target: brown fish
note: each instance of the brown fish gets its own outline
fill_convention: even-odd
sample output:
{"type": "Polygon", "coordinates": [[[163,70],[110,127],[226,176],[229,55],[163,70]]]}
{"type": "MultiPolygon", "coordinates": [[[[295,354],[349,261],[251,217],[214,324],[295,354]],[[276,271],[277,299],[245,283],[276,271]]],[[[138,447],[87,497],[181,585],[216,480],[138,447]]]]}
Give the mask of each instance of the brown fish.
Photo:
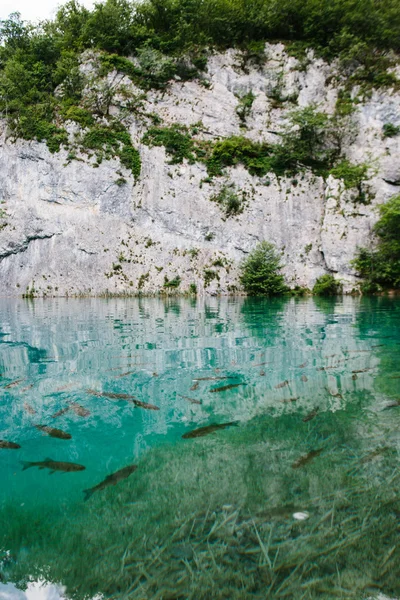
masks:
{"type": "Polygon", "coordinates": [[[0,449],[18,449],[22,447],[20,445],[16,443],[3,440],[0,440],[0,449]]]}
{"type": "Polygon", "coordinates": [[[32,467],[37,467],[41,470],[45,468],[49,469],[51,474],[57,471],[66,472],[73,472],[85,470],[85,466],[78,464],[67,462],[63,462],[55,461],[50,458],[46,458],[44,461],[34,462],[20,461],[24,465],[22,471],[32,467]]]}
{"type": "Polygon", "coordinates": [[[56,389],[55,391],[57,392],[64,391],[73,387],[76,384],[70,383],[56,389]]]}
{"type": "Polygon", "coordinates": [[[391,408],[398,407],[400,406],[400,399],[399,399],[392,402],[391,402],[384,407],[383,410],[386,410],[391,408]]]}
{"type": "Polygon", "coordinates": [[[371,368],[363,368],[365,369],[353,370],[352,372],[353,374],[364,373],[369,371],[373,369],[371,368]]]}
{"type": "Polygon", "coordinates": [[[99,392],[94,390],[89,389],[85,391],[88,394],[99,397],[104,397],[112,399],[123,400],[134,400],[135,398],[134,396],[122,393],[103,392],[99,392]]]}
{"type": "Polygon", "coordinates": [[[390,376],[389,379],[400,379],[400,375],[393,375],[395,376],[390,376]]]}
{"type": "Polygon", "coordinates": [[[298,366],[297,368],[304,368],[308,365],[308,361],[305,361],[305,362],[298,366]]]}
{"type": "Polygon", "coordinates": [[[298,400],[300,398],[296,397],[291,397],[293,398],[284,399],[279,402],[285,403],[294,402],[298,400]]]}
{"type": "Polygon", "coordinates": [[[23,392],[27,391],[33,387],[34,385],[33,383],[21,389],[21,392],[23,392]]]}
{"type": "Polygon", "coordinates": [[[147,403],[139,401],[140,400],[133,399],[132,402],[136,407],[138,407],[150,410],[160,410],[160,408],[152,404],[147,403]]]}
{"type": "Polygon", "coordinates": [[[263,370],[261,370],[259,374],[261,376],[265,376],[266,374],[267,373],[263,370]]]}
{"type": "Polygon", "coordinates": [[[66,407],[66,408],[61,409],[52,415],[52,418],[56,418],[63,415],[64,414],[70,411],[70,407],[66,407]]]}
{"type": "Polygon", "coordinates": [[[194,391],[198,389],[199,386],[199,382],[197,381],[191,386],[190,391],[194,391]]]}
{"type": "Polygon", "coordinates": [[[317,414],[319,410],[319,407],[316,407],[316,408],[303,418],[303,422],[307,422],[313,419],[317,414]]]}
{"type": "Polygon", "coordinates": [[[319,448],[321,449],[311,451],[307,454],[302,456],[295,461],[292,465],[292,468],[295,469],[299,468],[303,466],[321,454],[323,450],[323,448],[319,448]]]}
{"type": "Polygon", "coordinates": [[[355,372],[352,376],[352,380],[357,380],[358,378],[358,376],[355,372]]]}
{"type": "Polygon", "coordinates": [[[125,467],[112,474],[107,476],[103,481],[92,488],[82,491],[85,495],[84,501],[86,501],[96,492],[104,489],[110,486],[114,486],[122,480],[127,478],[137,469],[137,465],[132,465],[125,467]]]}
{"type": "Polygon", "coordinates": [[[196,378],[192,380],[197,382],[202,381],[210,381],[225,380],[229,378],[225,376],[223,377],[210,377],[196,378]]]}
{"type": "Polygon", "coordinates": [[[231,384],[216,388],[210,390],[211,393],[220,392],[221,392],[234,388],[238,387],[242,385],[247,385],[244,383],[239,383],[235,384],[231,384]]]}
{"type": "Polygon", "coordinates": [[[59,429],[58,429],[43,425],[35,425],[34,427],[39,430],[42,431],[52,437],[60,439],[70,439],[72,438],[71,434],[65,432],[59,429]]]}
{"type": "Polygon", "coordinates": [[[286,380],[276,385],[275,388],[276,389],[282,388],[289,385],[289,382],[286,380]]]}
{"type": "Polygon", "coordinates": [[[303,382],[307,382],[308,380],[307,376],[306,375],[302,375],[301,377],[301,381],[303,382]]]}
{"type": "Polygon", "coordinates": [[[77,403],[73,402],[70,402],[70,407],[75,413],[76,414],[81,417],[86,417],[90,415],[91,414],[90,411],[85,408],[77,403]]]}
{"type": "Polygon", "coordinates": [[[117,378],[122,378],[130,375],[135,373],[135,371],[129,371],[124,373],[123,373],[116,376],[114,377],[117,378]]]}
{"type": "Polygon", "coordinates": [[[269,362],[264,362],[252,365],[252,366],[257,367],[263,366],[266,365],[271,364],[271,361],[267,361],[269,362]]]}
{"type": "Polygon", "coordinates": [[[364,464],[372,460],[376,457],[381,455],[385,453],[389,450],[389,447],[385,446],[376,449],[365,456],[361,459],[360,464],[364,464]]]}
{"type": "Polygon", "coordinates": [[[218,424],[211,424],[207,426],[198,428],[182,435],[182,439],[188,439],[200,437],[207,435],[216,431],[220,429],[223,429],[230,426],[236,426],[239,424],[236,422],[228,422],[230,423],[218,424]]]}
{"type": "Polygon", "coordinates": [[[22,382],[24,381],[24,379],[20,379],[10,383],[3,388],[5,389],[9,389],[18,385],[22,382]]]}
{"type": "Polygon", "coordinates": [[[179,394],[178,395],[189,402],[193,404],[200,405],[203,403],[199,400],[195,399],[179,394]]]}
{"type": "Polygon", "coordinates": [[[23,406],[25,411],[30,414],[32,415],[36,414],[37,411],[30,405],[26,402],[25,401],[23,406]]]}

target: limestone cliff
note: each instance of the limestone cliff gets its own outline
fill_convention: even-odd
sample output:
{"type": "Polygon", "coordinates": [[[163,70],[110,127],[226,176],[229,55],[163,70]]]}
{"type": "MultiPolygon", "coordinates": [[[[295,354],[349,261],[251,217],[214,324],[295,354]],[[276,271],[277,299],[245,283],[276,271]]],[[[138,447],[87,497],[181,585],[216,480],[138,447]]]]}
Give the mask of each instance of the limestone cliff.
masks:
{"type": "MultiPolygon", "coordinates": [[[[226,168],[222,176],[209,178],[203,162],[173,164],[164,147],[150,147],[142,142],[152,116],[167,126],[176,123],[196,127],[197,139],[212,140],[234,135],[276,142],[292,108],[312,105],[331,115],[344,80],[336,64],[328,65],[309,52],[304,62],[287,55],[283,44],[266,45],[263,64],[246,64],[238,50],[211,55],[203,79],[188,81],[173,80],[164,91],[149,90],[141,99],[141,110],[126,117],[133,144],[141,154],[141,175],[136,179],[116,158],[94,164],[83,152],[72,158],[65,148],[51,155],[45,143],[12,140],[3,121],[0,150],[0,295],[15,296],[34,290],[38,296],[152,293],[167,289],[164,283],[181,278],[178,290],[184,292],[194,283],[199,293],[226,293],[240,289],[237,264],[260,240],[269,240],[282,252],[283,271],[289,286],[312,287],[317,277],[330,272],[343,281],[345,292],[357,286],[358,280],[350,264],[358,247],[373,244],[371,229],[377,218],[376,207],[395,194],[400,184],[400,136],[383,137],[383,124],[400,125],[400,93],[390,89],[374,90],[357,105],[352,117],[355,131],[344,132],[343,153],[353,164],[368,163],[368,203],[357,202],[356,192],[334,177],[323,178],[305,169],[297,177],[251,176],[242,164],[226,168]],[[229,186],[241,195],[244,211],[228,217],[212,198],[229,186]],[[240,113],[241,99],[251,91],[253,97],[244,119],[240,113]]],[[[117,116],[124,108],[124,95],[116,93],[109,111],[117,116]]],[[[117,91],[138,92],[127,77],[120,76],[117,91]]],[[[94,54],[83,57],[81,69],[90,74],[96,59],[94,54]]],[[[68,134],[73,138],[78,126],[71,121],[68,134]]],[[[107,81],[115,81],[116,73],[110,73],[107,81]]]]}

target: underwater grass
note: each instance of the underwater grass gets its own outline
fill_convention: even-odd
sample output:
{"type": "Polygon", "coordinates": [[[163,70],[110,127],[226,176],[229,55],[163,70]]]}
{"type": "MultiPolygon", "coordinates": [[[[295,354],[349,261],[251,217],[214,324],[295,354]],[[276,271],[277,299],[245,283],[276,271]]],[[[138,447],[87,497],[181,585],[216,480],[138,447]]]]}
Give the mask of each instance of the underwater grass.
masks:
{"type": "Polygon", "coordinates": [[[13,525],[1,532],[0,547],[11,550],[11,558],[2,566],[3,577],[23,584],[26,572],[65,584],[69,595],[76,598],[90,597],[99,592],[116,599],[219,598],[364,598],[380,591],[395,596],[400,594],[400,563],[398,533],[400,473],[398,467],[398,434],[393,426],[393,413],[369,411],[371,399],[365,396],[365,411],[350,405],[346,411],[325,412],[305,423],[300,412],[273,418],[268,414],[258,416],[247,424],[225,430],[207,437],[152,449],[141,461],[135,474],[115,487],[96,494],[88,502],[37,515],[14,506],[3,510],[2,521],[13,525]],[[322,447],[321,454],[297,469],[293,466],[298,458],[322,447]],[[300,521],[292,518],[295,512],[307,512],[310,518],[300,521]],[[42,565],[50,566],[44,573],[42,565]]]}

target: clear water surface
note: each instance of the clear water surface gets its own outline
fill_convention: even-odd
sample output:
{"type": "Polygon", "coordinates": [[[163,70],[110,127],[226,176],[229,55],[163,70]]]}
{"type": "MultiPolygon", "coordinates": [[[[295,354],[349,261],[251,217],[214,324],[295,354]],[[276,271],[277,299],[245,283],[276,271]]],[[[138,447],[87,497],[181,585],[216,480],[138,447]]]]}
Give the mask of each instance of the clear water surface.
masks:
{"type": "Polygon", "coordinates": [[[115,599],[242,598],[335,598],[400,597],[399,499],[400,399],[400,300],[387,298],[344,298],[336,299],[148,299],[0,301],[0,439],[20,445],[18,449],[0,448],[0,582],[14,582],[23,590],[30,581],[40,579],[64,585],[66,596],[80,599],[101,595],[115,599]],[[50,460],[83,465],[86,470],[62,472],[36,466],[23,470],[23,464],[50,460]],[[84,502],[85,492],[128,465],[137,465],[136,471],[108,480],[84,502]],[[71,435],[70,440],[50,436],[36,425],[55,428],[71,435]],[[198,428],[229,423],[194,437],[188,434],[198,428]]]}

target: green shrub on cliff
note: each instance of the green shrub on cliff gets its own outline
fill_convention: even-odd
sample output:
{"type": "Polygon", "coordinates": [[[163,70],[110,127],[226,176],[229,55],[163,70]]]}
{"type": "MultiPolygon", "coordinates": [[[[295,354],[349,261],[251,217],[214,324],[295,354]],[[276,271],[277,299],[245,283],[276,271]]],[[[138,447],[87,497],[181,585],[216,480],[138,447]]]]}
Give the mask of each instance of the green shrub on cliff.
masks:
{"type": "Polygon", "coordinates": [[[353,263],[360,276],[364,278],[364,282],[362,286],[363,291],[370,292],[379,291],[383,289],[400,289],[400,194],[389,200],[386,204],[380,206],[379,211],[381,216],[374,228],[378,241],[377,245],[375,249],[368,249],[364,248],[360,249],[356,258],[353,263]]]}
{"type": "Polygon", "coordinates": [[[251,295],[277,295],[286,292],[288,288],[285,283],[284,278],[279,272],[282,267],[279,255],[273,244],[263,240],[256,247],[241,264],[241,268],[240,281],[245,291],[251,295]]]}
{"type": "Polygon", "coordinates": [[[326,274],[321,276],[317,279],[312,291],[314,295],[323,296],[335,296],[341,294],[342,290],[342,284],[335,279],[333,275],[326,274]]]}

